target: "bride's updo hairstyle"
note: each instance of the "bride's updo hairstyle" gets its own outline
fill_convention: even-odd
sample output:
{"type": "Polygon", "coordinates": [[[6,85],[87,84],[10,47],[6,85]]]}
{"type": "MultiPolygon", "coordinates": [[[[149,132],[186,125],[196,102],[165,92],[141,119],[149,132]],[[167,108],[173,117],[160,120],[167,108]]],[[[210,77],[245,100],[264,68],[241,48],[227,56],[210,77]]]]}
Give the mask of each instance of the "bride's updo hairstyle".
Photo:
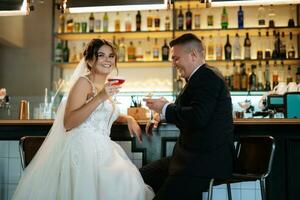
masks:
{"type": "Polygon", "coordinates": [[[91,71],[92,67],[89,63],[88,61],[93,61],[95,57],[95,62],[93,63],[96,63],[98,59],[98,50],[104,45],[106,45],[112,48],[112,50],[115,55],[115,66],[118,72],[117,65],[117,51],[115,46],[110,42],[106,40],[102,39],[92,39],[86,47],[83,53],[87,66],[88,70],[91,71]]]}

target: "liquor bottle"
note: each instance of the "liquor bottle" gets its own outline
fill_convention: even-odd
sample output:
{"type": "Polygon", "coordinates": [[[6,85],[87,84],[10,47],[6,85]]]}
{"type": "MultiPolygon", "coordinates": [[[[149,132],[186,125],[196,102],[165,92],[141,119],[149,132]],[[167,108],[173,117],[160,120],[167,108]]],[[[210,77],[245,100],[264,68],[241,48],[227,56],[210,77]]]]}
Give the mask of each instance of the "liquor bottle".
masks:
{"type": "Polygon", "coordinates": [[[244,13],[242,9],[242,6],[239,6],[238,15],[238,28],[240,29],[244,28],[244,13]]]}
{"type": "Polygon", "coordinates": [[[74,25],[73,20],[74,19],[69,19],[68,21],[67,19],[67,24],[66,31],[69,32],[73,32],[74,25]]]}
{"type": "Polygon", "coordinates": [[[229,40],[229,36],[227,33],[227,39],[226,43],[224,47],[225,56],[225,60],[231,60],[232,48],[232,47],[229,40]]]}
{"type": "Polygon", "coordinates": [[[107,12],[105,12],[103,18],[103,32],[108,32],[109,22],[109,18],[107,12]]]}
{"type": "Polygon", "coordinates": [[[269,28],[274,28],[275,26],[275,20],[274,19],[276,14],[275,14],[273,5],[271,4],[269,8],[269,14],[268,12],[269,20],[269,28]]]}
{"type": "Polygon", "coordinates": [[[143,50],[145,50],[144,55],[144,60],[146,61],[150,61],[154,60],[152,58],[152,43],[149,36],[148,38],[147,36],[146,45],[144,46],[148,47],[143,50]]]}
{"type": "Polygon", "coordinates": [[[115,32],[120,32],[120,21],[119,12],[116,13],[116,14],[114,26],[115,28],[115,32]]]}
{"type": "Polygon", "coordinates": [[[271,89],[270,73],[270,70],[269,61],[266,61],[265,71],[264,75],[265,81],[265,91],[270,91],[271,89]]]}
{"type": "Polygon", "coordinates": [[[289,47],[288,54],[288,58],[291,59],[295,58],[295,48],[293,42],[293,37],[292,32],[290,32],[289,37],[289,47]]]}
{"type": "Polygon", "coordinates": [[[190,9],[190,5],[188,3],[188,8],[186,13],[185,16],[186,30],[192,30],[192,13],[190,9]]]}
{"type": "Polygon", "coordinates": [[[240,74],[238,70],[238,66],[237,68],[236,64],[234,60],[233,65],[233,73],[232,84],[233,82],[232,86],[233,90],[238,91],[240,90],[240,84],[241,86],[240,81],[241,77],[240,79],[240,74]]]}
{"type": "Polygon", "coordinates": [[[69,62],[69,57],[70,51],[68,47],[68,41],[65,41],[65,43],[62,54],[63,56],[63,62],[69,62]]]}
{"type": "Polygon", "coordinates": [[[273,85],[273,88],[278,85],[279,81],[278,80],[278,68],[277,63],[278,62],[274,61],[273,70],[272,69],[273,74],[272,75],[273,83],[272,87],[273,85]]]}
{"type": "Polygon", "coordinates": [[[158,40],[159,39],[155,38],[154,43],[154,45],[152,49],[153,60],[158,61],[159,59],[160,53],[160,49],[158,44],[158,40]]]}
{"type": "Polygon", "coordinates": [[[218,33],[217,39],[216,46],[215,44],[216,48],[215,50],[216,54],[216,60],[222,60],[223,48],[220,35],[218,33]]]}
{"type": "Polygon", "coordinates": [[[231,85],[232,87],[232,75],[230,71],[228,63],[226,65],[225,75],[224,76],[225,82],[229,90],[232,90],[231,85]]]}
{"type": "Polygon", "coordinates": [[[228,27],[228,15],[225,7],[223,7],[223,10],[221,18],[221,28],[223,29],[227,29],[228,27]]]}
{"type": "Polygon", "coordinates": [[[240,41],[238,33],[237,32],[234,39],[233,50],[233,55],[234,59],[241,59],[241,48],[240,41]]]}
{"type": "Polygon", "coordinates": [[[128,57],[127,55],[128,59],[128,62],[132,62],[136,60],[136,48],[133,43],[134,42],[130,41],[130,45],[128,46],[127,51],[128,57]]]}
{"type": "Polygon", "coordinates": [[[251,66],[251,72],[249,76],[249,89],[252,91],[256,91],[257,89],[257,77],[255,73],[256,66],[257,65],[253,64],[251,66]]]}
{"type": "Polygon", "coordinates": [[[293,82],[293,78],[291,72],[291,67],[292,66],[288,65],[287,74],[286,80],[287,84],[291,82],[293,82]]]}
{"type": "Polygon", "coordinates": [[[91,13],[89,19],[89,32],[94,32],[94,21],[95,21],[93,13],[91,13]]]}
{"type": "Polygon", "coordinates": [[[147,29],[148,31],[152,31],[153,29],[153,17],[151,11],[151,10],[148,11],[147,22],[147,29]]]}
{"type": "Polygon", "coordinates": [[[281,44],[279,31],[277,34],[275,30],[273,32],[274,40],[274,48],[272,54],[272,58],[274,59],[278,59],[280,56],[280,48],[281,44]]]}
{"type": "Polygon", "coordinates": [[[262,91],[264,90],[263,81],[263,73],[262,66],[261,62],[259,62],[257,72],[257,89],[258,91],[262,91]]]}
{"type": "Polygon", "coordinates": [[[121,40],[119,44],[118,51],[118,61],[121,62],[125,62],[126,60],[126,46],[124,40],[124,38],[121,38],[121,40]]]}
{"type": "Polygon", "coordinates": [[[241,63],[240,68],[241,72],[240,77],[240,90],[245,91],[247,91],[248,87],[248,77],[246,71],[246,67],[245,63],[241,63]]]}
{"type": "Polygon", "coordinates": [[[169,59],[169,46],[167,45],[167,41],[165,38],[164,43],[164,45],[162,47],[162,51],[161,49],[162,55],[162,60],[164,61],[168,61],[169,59]]]}
{"type": "Polygon", "coordinates": [[[291,4],[290,4],[289,8],[290,12],[289,10],[290,14],[290,17],[288,21],[288,27],[295,27],[294,15],[294,11],[295,7],[291,4]]]}
{"type": "Polygon", "coordinates": [[[251,59],[251,42],[249,37],[249,33],[247,31],[246,36],[246,37],[244,41],[244,59],[251,59]]]}
{"type": "Polygon", "coordinates": [[[194,14],[194,28],[196,29],[200,29],[201,21],[201,16],[199,12],[199,7],[197,3],[196,8],[194,14]]]}
{"type": "Polygon", "coordinates": [[[284,62],[282,61],[281,60],[280,66],[278,68],[278,82],[285,82],[286,81],[285,70],[284,62]]]}
{"type": "Polygon", "coordinates": [[[160,17],[158,9],[156,12],[156,17],[154,19],[154,26],[156,31],[159,31],[160,29],[160,17]]]}
{"type": "Polygon", "coordinates": [[[168,14],[166,17],[165,15],[165,30],[168,31],[169,31],[171,26],[170,22],[170,18],[168,14]]]}
{"type": "Polygon", "coordinates": [[[214,43],[212,35],[210,35],[209,38],[207,46],[207,59],[210,60],[214,60],[214,43]]]}
{"type": "Polygon", "coordinates": [[[78,62],[79,60],[77,56],[78,55],[77,52],[76,46],[73,46],[70,51],[69,62],[78,62]]]}
{"type": "Polygon", "coordinates": [[[210,8],[208,9],[207,22],[207,26],[209,27],[213,27],[214,25],[214,15],[212,13],[212,9],[210,8]]]}
{"type": "Polygon", "coordinates": [[[258,9],[258,26],[265,26],[266,13],[265,8],[261,5],[258,9]]]}
{"type": "Polygon", "coordinates": [[[271,41],[269,36],[269,32],[267,30],[266,35],[266,40],[265,38],[266,44],[265,55],[265,59],[271,59],[271,41]]]}
{"type": "Polygon", "coordinates": [[[55,50],[55,62],[62,62],[63,60],[63,52],[62,43],[60,42],[58,42],[56,47],[55,50]]]}
{"type": "Polygon", "coordinates": [[[131,20],[130,13],[127,13],[127,16],[125,20],[125,31],[127,32],[131,32],[132,28],[131,30],[132,27],[131,24],[131,20]]]}
{"type": "Polygon", "coordinates": [[[299,84],[300,82],[300,66],[298,66],[296,74],[296,83],[299,84]]]}
{"type": "Polygon", "coordinates": [[[182,11],[182,6],[180,6],[179,13],[177,17],[177,21],[178,25],[177,23],[178,27],[177,25],[178,30],[183,30],[184,28],[184,17],[182,11]]]}
{"type": "Polygon", "coordinates": [[[59,17],[59,24],[58,33],[64,33],[65,31],[65,17],[63,13],[61,13],[59,17]]]}
{"type": "Polygon", "coordinates": [[[285,35],[283,31],[281,35],[280,51],[280,56],[278,56],[282,59],[286,59],[286,46],[285,35]]]}
{"type": "Polygon", "coordinates": [[[258,60],[262,60],[263,59],[262,40],[261,33],[259,30],[258,35],[258,43],[257,58],[258,60]]]}
{"type": "Polygon", "coordinates": [[[144,59],[144,55],[141,41],[138,41],[138,44],[136,48],[136,61],[143,61],[144,59]]]}
{"type": "Polygon", "coordinates": [[[136,31],[141,31],[141,14],[139,10],[136,15],[136,31]]]}

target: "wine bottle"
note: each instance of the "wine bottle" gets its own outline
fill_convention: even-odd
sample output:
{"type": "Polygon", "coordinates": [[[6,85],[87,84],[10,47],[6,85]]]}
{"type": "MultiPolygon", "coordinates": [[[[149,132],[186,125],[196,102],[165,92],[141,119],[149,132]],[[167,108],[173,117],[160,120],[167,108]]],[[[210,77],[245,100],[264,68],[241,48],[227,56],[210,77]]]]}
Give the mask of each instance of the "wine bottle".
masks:
{"type": "Polygon", "coordinates": [[[233,55],[234,59],[241,59],[241,48],[240,41],[238,33],[237,32],[234,39],[233,48],[233,55]]]}
{"type": "Polygon", "coordinates": [[[240,29],[244,28],[244,13],[242,9],[242,6],[239,6],[238,15],[238,28],[240,29]]]}
{"type": "Polygon", "coordinates": [[[241,63],[240,68],[241,72],[240,77],[241,78],[240,81],[241,79],[240,83],[241,85],[240,84],[240,89],[243,91],[247,91],[248,87],[248,77],[246,71],[246,67],[245,63],[241,63]]]}
{"type": "Polygon", "coordinates": [[[292,32],[290,32],[289,37],[289,47],[288,54],[288,58],[291,59],[295,58],[295,48],[293,42],[293,37],[292,32]]]}
{"type": "Polygon", "coordinates": [[[178,30],[183,30],[184,28],[184,22],[183,24],[184,20],[184,17],[182,11],[182,6],[180,6],[179,13],[177,19],[178,26],[178,30]]]}
{"type": "Polygon", "coordinates": [[[246,37],[244,41],[244,59],[251,59],[251,42],[249,37],[249,33],[247,31],[246,36],[246,37]]]}
{"type": "Polygon", "coordinates": [[[271,89],[270,73],[270,70],[269,61],[266,61],[265,72],[264,76],[265,78],[265,91],[270,91],[271,89]]]}
{"type": "Polygon", "coordinates": [[[120,21],[119,12],[116,13],[114,28],[115,26],[115,32],[120,32],[120,21]]]}
{"type": "Polygon", "coordinates": [[[232,47],[229,40],[229,36],[227,33],[227,39],[226,43],[224,47],[225,55],[225,60],[231,60],[232,48],[232,47]]]}
{"type": "Polygon", "coordinates": [[[89,32],[94,32],[94,19],[95,21],[93,13],[91,13],[89,19],[89,32]]]}
{"type": "Polygon", "coordinates": [[[227,29],[228,27],[228,15],[225,7],[224,6],[221,18],[221,28],[223,29],[227,29]]]}
{"type": "Polygon", "coordinates": [[[140,11],[138,11],[136,17],[136,31],[141,31],[141,15],[140,11]]]}
{"type": "Polygon", "coordinates": [[[70,51],[68,47],[68,41],[65,41],[65,45],[64,46],[62,54],[63,52],[63,62],[69,62],[69,55],[70,51]]]}
{"type": "Polygon", "coordinates": [[[256,91],[257,89],[257,77],[255,73],[256,66],[257,65],[253,64],[251,66],[251,73],[249,77],[249,89],[252,91],[256,91]]]}
{"type": "Polygon", "coordinates": [[[103,32],[108,32],[109,22],[109,18],[107,12],[105,12],[103,18],[103,32]]]}
{"type": "Polygon", "coordinates": [[[188,3],[188,9],[185,15],[186,19],[185,18],[186,26],[186,30],[192,30],[192,13],[190,9],[190,5],[188,3]]]}
{"type": "Polygon", "coordinates": [[[262,60],[263,58],[262,43],[261,33],[259,30],[258,35],[258,43],[257,58],[258,60],[262,60]]]}
{"type": "Polygon", "coordinates": [[[164,43],[164,45],[162,47],[162,60],[164,61],[168,61],[169,59],[169,46],[167,45],[167,41],[165,38],[164,43]]]}

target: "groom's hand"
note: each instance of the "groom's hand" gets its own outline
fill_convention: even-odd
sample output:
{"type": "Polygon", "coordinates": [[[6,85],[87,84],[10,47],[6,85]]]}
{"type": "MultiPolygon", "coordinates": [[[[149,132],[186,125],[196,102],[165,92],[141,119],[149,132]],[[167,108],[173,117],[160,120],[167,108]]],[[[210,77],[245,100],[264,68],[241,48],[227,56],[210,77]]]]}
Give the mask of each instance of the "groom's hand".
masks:
{"type": "Polygon", "coordinates": [[[158,99],[146,98],[147,99],[142,99],[146,102],[146,106],[150,108],[149,109],[153,110],[158,113],[162,113],[162,109],[165,104],[169,102],[164,98],[162,97],[158,99]]]}

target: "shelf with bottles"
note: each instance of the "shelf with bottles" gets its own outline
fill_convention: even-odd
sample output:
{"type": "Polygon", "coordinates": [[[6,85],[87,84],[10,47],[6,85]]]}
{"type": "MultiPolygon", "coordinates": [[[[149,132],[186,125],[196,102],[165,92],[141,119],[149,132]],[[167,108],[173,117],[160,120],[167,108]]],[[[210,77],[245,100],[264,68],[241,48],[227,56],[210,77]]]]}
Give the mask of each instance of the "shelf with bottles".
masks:
{"type": "Polygon", "coordinates": [[[234,63],[234,62],[237,63],[256,64],[259,63],[266,63],[267,61],[271,64],[276,62],[279,63],[284,62],[284,64],[291,65],[298,65],[300,62],[300,58],[288,59],[289,58],[285,59],[244,59],[226,60],[206,60],[207,63],[214,66],[222,65],[226,64],[230,64],[230,65],[234,63]]]}
{"type": "Polygon", "coordinates": [[[219,29],[197,29],[190,31],[192,30],[177,30],[175,33],[175,37],[177,37],[187,33],[191,32],[196,35],[205,37],[209,37],[211,35],[214,37],[218,36],[223,37],[227,36],[228,35],[231,37],[235,36],[237,32],[240,35],[246,35],[247,32],[250,36],[258,36],[260,31],[261,35],[262,36],[266,36],[268,31],[270,35],[271,36],[274,31],[277,32],[284,32],[287,36],[290,32],[291,33],[296,36],[296,35],[300,34],[300,26],[296,26],[298,27],[276,27],[272,28],[266,27],[249,27],[241,29],[237,28],[219,29]]]}
{"type": "MultiPolygon", "coordinates": [[[[133,62],[118,62],[117,65],[118,68],[137,68],[141,67],[145,68],[149,67],[147,68],[164,68],[168,67],[167,68],[172,66],[171,62],[167,61],[135,61],[133,62]]],[[[65,69],[69,68],[70,69],[75,68],[78,63],[79,62],[65,62],[61,63],[54,63],[54,65],[60,68],[65,69]]]]}

